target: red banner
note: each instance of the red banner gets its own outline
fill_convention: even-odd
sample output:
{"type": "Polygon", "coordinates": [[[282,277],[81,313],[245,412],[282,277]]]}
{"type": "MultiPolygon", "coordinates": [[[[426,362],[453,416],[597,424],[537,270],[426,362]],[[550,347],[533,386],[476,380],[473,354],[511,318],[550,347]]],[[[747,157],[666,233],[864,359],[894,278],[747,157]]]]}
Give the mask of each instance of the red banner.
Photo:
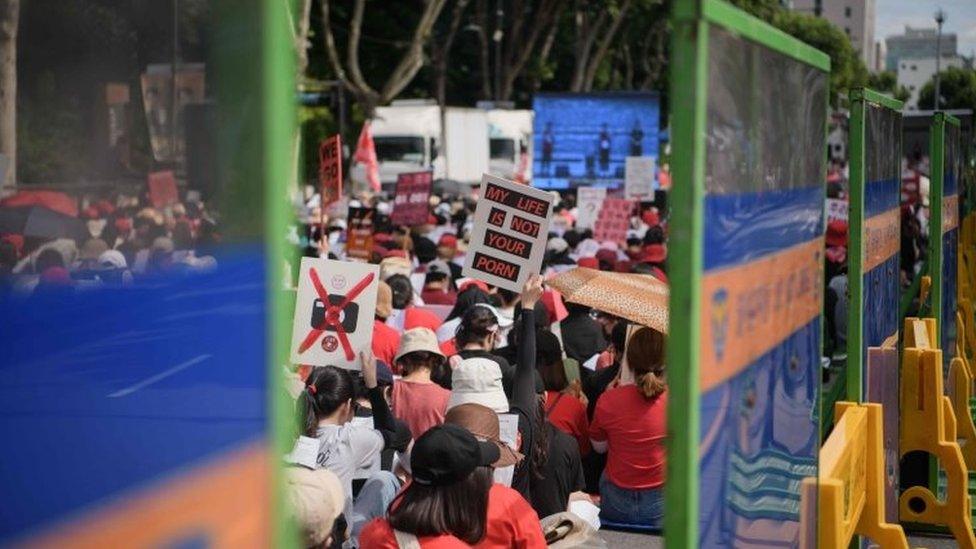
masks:
{"type": "Polygon", "coordinates": [[[321,206],[323,211],[331,204],[340,200],[342,193],[342,166],[341,143],[340,135],[336,134],[323,141],[320,145],[319,152],[319,160],[320,164],[319,175],[321,198],[321,206]]]}
{"type": "Polygon", "coordinates": [[[161,208],[178,203],[178,192],[174,172],[170,170],[165,171],[148,173],[148,188],[149,200],[153,207],[161,208]]]}
{"type": "Polygon", "coordinates": [[[611,241],[619,243],[625,243],[630,225],[630,218],[635,204],[632,200],[608,197],[604,200],[593,229],[593,238],[598,241],[611,241]]]}
{"type": "Polygon", "coordinates": [[[429,199],[433,180],[431,171],[410,173],[402,173],[398,175],[395,197],[391,218],[391,222],[396,225],[411,226],[423,225],[427,221],[429,209],[429,199]]]}

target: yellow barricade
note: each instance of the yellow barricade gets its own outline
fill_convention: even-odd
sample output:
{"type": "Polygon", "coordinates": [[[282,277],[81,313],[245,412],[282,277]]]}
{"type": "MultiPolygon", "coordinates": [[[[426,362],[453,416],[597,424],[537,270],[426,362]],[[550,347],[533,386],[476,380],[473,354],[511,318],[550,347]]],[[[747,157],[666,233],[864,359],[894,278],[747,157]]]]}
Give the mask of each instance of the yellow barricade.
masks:
{"type": "Polygon", "coordinates": [[[959,311],[964,321],[965,327],[961,327],[957,328],[957,341],[961,343],[961,348],[969,365],[972,366],[971,362],[976,355],[976,318],[972,303],[968,298],[961,298],[958,303],[959,307],[959,311]]]}
{"type": "Polygon", "coordinates": [[[881,404],[858,404],[838,401],[835,406],[835,427],[819,453],[819,478],[804,478],[804,494],[816,490],[819,509],[817,547],[825,549],[846,549],[855,535],[866,536],[886,548],[908,548],[908,542],[900,525],[885,523],[884,483],[883,417],[881,404]]]}
{"type": "Polygon", "coordinates": [[[947,476],[946,499],[940,502],[926,486],[913,486],[902,492],[899,501],[899,516],[902,521],[948,526],[959,546],[968,549],[976,549],[976,538],[973,534],[970,516],[970,502],[968,492],[968,476],[962,452],[956,440],[956,423],[952,402],[943,394],[942,351],[933,347],[936,332],[934,319],[918,319],[910,318],[905,320],[905,348],[903,353],[901,387],[900,457],[915,451],[927,452],[938,459],[947,476]]]}

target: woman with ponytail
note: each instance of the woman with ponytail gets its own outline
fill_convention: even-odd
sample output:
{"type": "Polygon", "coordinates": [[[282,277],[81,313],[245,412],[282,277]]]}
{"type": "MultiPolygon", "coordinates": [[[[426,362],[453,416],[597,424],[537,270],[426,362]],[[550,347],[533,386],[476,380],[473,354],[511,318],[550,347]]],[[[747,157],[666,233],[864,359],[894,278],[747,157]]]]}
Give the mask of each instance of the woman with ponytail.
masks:
{"type": "Polygon", "coordinates": [[[364,352],[360,354],[362,375],[373,414],[373,428],[352,423],[356,393],[356,381],[350,371],[331,366],[315,367],[308,376],[305,389],[298,399],[299,430],[306,437],[316,438],[319,442],[316,465],[334,472],[339,479],[346,497],[346,517],[356,534],[365,521],[381,514],[399,487],[394,476],[388,472],[381,471],[370,477],[355,503],[355,516],[353,516],[352,481],[356,472],[368,468],[379,459],[381,450],[396,445],[400,437],[398,432],[407,428],[397,425],[382,390],[378,385],[375,360],[370,352],[364,352]]]}
{"type": "Polygon", "coordinates": [[[618,386],[607,390],[599,398],[590,427],[590,437],[594,451],[608,454],[606,468],[600,480],[601,506],[600,517],[605,520],[661,528],[663,516],[663,490],[665,466],[665,448],[667,392],[665,378],[665,335],[653,329],[643,327],[636,330],[627,342],[618,386]]]}

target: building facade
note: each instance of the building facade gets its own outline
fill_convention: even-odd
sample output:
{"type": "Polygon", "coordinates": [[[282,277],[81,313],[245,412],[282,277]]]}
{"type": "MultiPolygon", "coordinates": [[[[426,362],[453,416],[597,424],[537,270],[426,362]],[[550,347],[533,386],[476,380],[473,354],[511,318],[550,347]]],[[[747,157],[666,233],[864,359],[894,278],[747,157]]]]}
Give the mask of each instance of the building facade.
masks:
{"type": "MultiPolygon", "coordinates": [[[[897,67],[897,85],[906,87],[911,95],[905,102],[905,110],[913,111],[918,109],[918,102],[921,89],[933,78],[936,72],[936,60],[934,56],[929,58],[901,58],[897,67]]],[[[965,63],[962,57],[955,55],[951,56],[942,56],[940,70],[944,71],[949,67],[963,67],[965,63]]]]}
{"type": "Polygon", "coordinates": [[[943,33],[940,46],[937,30],[933,28],[914,28],[906,26],[905,33],[900,35],[888,36],[885,40],[887,50],[885,64],[885,70],[901,72],[901,59],[934,59],[940,49],[942,57],[953,57],[957,55],[957,36],[952,33],[943,33]]]}
{"type": "Polygon", "coordinates": [[[815,15],[826,19],[839,28],[846,34],[867,68],[872,69],[876,66],[875,19],[875,0],[793,0],[792,6],[795,11],[815,15]]]}

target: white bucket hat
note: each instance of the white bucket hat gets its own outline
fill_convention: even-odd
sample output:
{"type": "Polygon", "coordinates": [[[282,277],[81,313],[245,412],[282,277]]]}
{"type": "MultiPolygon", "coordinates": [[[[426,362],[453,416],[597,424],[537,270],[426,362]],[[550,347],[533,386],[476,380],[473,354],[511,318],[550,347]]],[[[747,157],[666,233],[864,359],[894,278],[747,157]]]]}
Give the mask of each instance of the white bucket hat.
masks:
{"type": "Polygon", "coordinates": [[[497,362],[486,358],[476,357],[462,360],[452,372],[452,389],[447,406],[448,410],[460,404],[477,403],[492,409],[497,413],[507,413],[509,409],[509,403],[504,391],[502,380],[502,373],[497,362]]]}

